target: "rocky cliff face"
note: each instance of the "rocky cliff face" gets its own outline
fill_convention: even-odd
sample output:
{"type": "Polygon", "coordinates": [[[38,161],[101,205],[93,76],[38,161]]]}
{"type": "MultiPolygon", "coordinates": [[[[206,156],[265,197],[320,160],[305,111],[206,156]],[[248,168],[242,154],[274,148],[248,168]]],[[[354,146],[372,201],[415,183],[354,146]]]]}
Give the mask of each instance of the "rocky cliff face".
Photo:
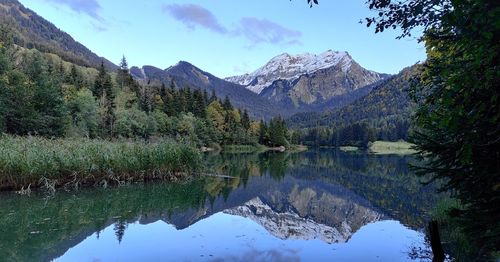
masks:
{"type": "Polygon", "coordinates": [[[285,53],[272,58],[266,65],[251,73],[243,75],[226,78],[228,81],[244,85],[249,89],[256,93],[260,93],[265,88],[269,86],[275,81],[279,79],[292,81],[300,77],[301,75],[311,73],[321,69],[328,68],[334,66],[340,66],[346,71],[350,66],[352,59],[347,52],[340,52],[329,50],[319,55],[307,53],[299,55],[292,55],[285,53]]]}
{"type": "Polygon", "coordinates": [[[351,234],[352,236],[352,230],[347,223],[342,223],[341,228],[336,228],[321,224],[318,223],[311,219],[302,218],[297,214],[291,211],[280,213],[275,212],[272,208],[265,204],[258,198],[256,198],[246,203],[245,205],[224,211],[224,213],[234,215],[245,217],[253,220],[265,228],[269,233],[278,238],[283,240],[288,239],[306,240],[319,239],[328,243],[345,243],[351,234]]]}
{"type": "MultiPolygon", "coordinates": [[[[319,55],[310,54],[296,55],[282,54],[272,59],[265,65],[254,72],[240,76],[226,78],[226,80],[246,86],[250,90],[286,109],[295,109],[299,111],[308,111],[325,107],[340,107],[360,98],[358,90],[371,85],[385,78],[386,75],[374,72],[363,68],[346,52],[333,51],[329,50],[319,55]]],[[[367,90],[365,94],[372,90],[367,90]]]]}
{"type": "Polygon", "coordinates": [[[373,210],[345,199],[340,198],[327,193],[318,194],[310,188],[300,190],[296,188],[287,196],[281,196],[281,193],[276,192],[274,196],[269,198],[277,201],[276,203],[265,203],[258,197],[251,200],[240,206],[225,210],[224,213],[241,216],[251,219],[265,228],[271,234],[280,239],[297,239],[304,240],[319,239],[328,243],[344,243],[358,230],[364,225],[381,220],[383,215],[373,210]],[[283,197],[288,198],[286,203],[280,202],[283,197]]]}

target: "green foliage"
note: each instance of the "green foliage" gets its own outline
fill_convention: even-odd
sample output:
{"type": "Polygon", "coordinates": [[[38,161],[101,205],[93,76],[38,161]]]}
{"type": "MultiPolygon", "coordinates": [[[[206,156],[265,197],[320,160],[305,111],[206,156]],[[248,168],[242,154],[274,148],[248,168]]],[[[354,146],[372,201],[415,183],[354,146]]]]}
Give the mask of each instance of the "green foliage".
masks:
{"type": "MultiPolygon", "coordinates": [[[[40,52],[54,54],[60,57],[64,60],[80,66],[98,68],[103,58],[99,57],[87,48],[75,40],[68,34],[58,28],[48,21],[38,15],[34,12],[24,7],[19,1],[12,0],[2,1],[2,8],[0,8],[0,25],[9,29],[9,34],[12,35],[11,42],[16,44],[17,46],[29,49],[36,49],[40,52]]],[[[105,59],[105,65],[111,68],[117,67],[105,59]]],[[[4,41],[4,37],[0,36],[0,41],[4,41]]]]}
{"type": "Polygon", "coordinates": [[[11,63],[18,54],[15,46],[6,44],[9,42],[3,42],[0,48],[0,61],[1,65],[0,80],[1,97],[0,116],[2,130],[6,132],[23,135],[28,134],[37,134],[47,136],[62,136],[65,132],[65,123],[66,109],[63,98],[60,78],[54,70],[54,66],[38,52],[31,56],[17,57],[24,62],[23,67],[18,69],[11,63]]]}
{"type": "Polygon", "coordinates": [[[37,137],[17,137],[2,135],[0,139],[0,188],[18,189],[29,185],[30,183],[32,187],[44,185],[40,180],[43,177],[55,181],[57,186],[61,186],[74,179],[79,180],[81,184],[89,183],[93,184],[103,179],[110,180],[121,177],[133,180],[145,179],[149,175],[166,175],[172,172],[186,172],[193,171],[198,167],[199,155],[197,151],[190,146],[169,141],[161,141],[156,143],[138,142],[113,142],[101,140],[77,139],[64,139],[54,140],[37,137]]]}
{"type": "Polygon", "coordinates": [[[114,133],[115,135],[128,138],[141,137],[145,138],[150,136],[152,132],[151,127],[148,123],[149,118],[147,114],[135,107],[127,109],[121,109],[117,110],[116,115],[116,120],[114,128],[114,133]]]}
{"type": "Polygon", "coordinates": [[[259,143],[265,145],[274,147],[279,146],[290,147],[289,138],[289,133],[284,120],[280,117],[277,117],[270,120],[269,127],[265,122],[261,121],[260,125],[259,134],[259,143]]]}
{"type": "Polygon", "coordinates": [[[374,22],[377,32],[389,27],[400,27],[404,30],[402,36],[407,36],[416,27],[424,27],[424,34],[422,39],[426,44],[428,59],[425,64],[420,84],[415,87],[413,95],[419,105],[415,118],[416,128],[413,138],[427,163],[419,168],[419,174],[435,179],[442,179],[445,183],[442,189],[450,192],[461,201],[463,207],[454,210],[453,214],[459,221],[468,239],[476,248],[477,254],[467,259],[490,260],[489,255],[499,251],[500,243],[500,224],[498,218],[500,211],[500,105],[499,101],[500,73],[498,66],[500,59],[500,8],[497,1],[489,0],[467,1],[445,1],[417,0],[394,4],[390,1],[372,0],[369,7],[381,10],[378,18],[369,19],[369,24],[374,22]]]}
{"type": "Polygon", "coordinates": [[[398,74],[376,85],[368,95],[342,108],[321,114],[311,113],[296,114],[288,120],[289,124],[294,130],[295,139],[304,144],[314,146],[337,146],[354,145],[366,148],[368,142],[379,140],[389,141],[408,140],[411,129],[410,119],[415,110],[415,105],[411,101],[408,92],[412,83],[421,70],[421,66],[416,65],[403,70],[398,74]]]}
{"type": "Polygon", "coordinates": [[[72,132],[72,136],[87,137],[96,137],[98,127],[97,116],[98,104],[90,90],[85,88],[78,91],[71,97],[69,97],[69,101],[67,103],[68,110],[71,117],[72,123],[71,128],[72,132]]]}

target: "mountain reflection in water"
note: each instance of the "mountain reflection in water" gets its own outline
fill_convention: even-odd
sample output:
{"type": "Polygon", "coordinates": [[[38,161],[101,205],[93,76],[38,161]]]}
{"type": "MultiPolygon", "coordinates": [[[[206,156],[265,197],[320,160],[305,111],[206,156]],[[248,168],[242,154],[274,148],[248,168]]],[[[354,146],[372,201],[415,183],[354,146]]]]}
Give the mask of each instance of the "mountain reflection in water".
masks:
{"type": "Polygon", "coordinates": [[[423,227],[427,212],[436,198],[431,187],[423,187],[406,166],[412,158],[401,156],[379,156],[345,153],[334,150],[318,150],[294,154],[280,153],[207,155],[205,161],[210,172],[232,176],[228,178],[205,177],[181,184],[157,184],[133,185],[110,189],[93,189],[74,192],[59,192],[51,198],[35,195],[24,197],[7,194],[1,195],[0,210],[0,256],[9,260],[24,261],[40,260],[47,261],[57,258],[63,261],[155,260],[188,261],[196,260],[233,261],[317,261],[337,259],[343,261],[375,260],[407,261],[412,248],[427,249],[423,234],[419,232],[423,227]]]}

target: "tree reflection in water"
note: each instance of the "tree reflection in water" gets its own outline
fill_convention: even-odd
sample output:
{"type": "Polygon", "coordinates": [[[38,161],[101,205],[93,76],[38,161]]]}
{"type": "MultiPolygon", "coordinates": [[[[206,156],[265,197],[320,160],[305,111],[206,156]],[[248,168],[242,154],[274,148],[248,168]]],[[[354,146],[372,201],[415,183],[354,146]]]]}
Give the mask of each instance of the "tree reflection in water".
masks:
{"type": "Polygon", "coordinates": [[[149,224],[160,220],[173,225],[178,229],[183,229],[218,212],[246,217],[263,226],[270,234],[281,239],[320,239],[326,243],[345,242],[358,230],[366,224],[384,219],[394,219],[411,228],[418,230],[422,229],[428,210],[438,197],[432,193],[434,188],[422,186],[416,177],[410,173],[407,164],[412,159],[402,156],[370,156],[363,154],[351,154],[333,150],[319,150],[295,154],[281,153],[207,155],[205,159],[207,172],[228,175],[234,178],[203,177],[180,184],[158,184],[132,185],[109,189],[91,189],[74,192],[58,192],[49,201],[37,196],[23,197],[3,193],[0,205],[0,256],[12,260],[49,260],[62,255],[70,248],[77,245],[87,237],[112,225],[118,242],[126,238],[127,223],[149,224]]]}

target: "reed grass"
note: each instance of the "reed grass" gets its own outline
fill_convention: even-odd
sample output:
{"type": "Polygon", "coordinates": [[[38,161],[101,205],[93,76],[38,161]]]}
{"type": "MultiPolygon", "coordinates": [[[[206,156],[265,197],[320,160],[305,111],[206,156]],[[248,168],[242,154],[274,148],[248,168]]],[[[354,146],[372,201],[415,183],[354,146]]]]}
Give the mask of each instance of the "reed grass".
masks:
{"type": "Polygon", "coordinates": [[[21,137],[6,135],[0,135],[0,190],[17,190],[31,185],[31,188],[45,186],[57,187],[70,184],[74,186],[99,183],[108,184],[148,180],[149,179],[165,179],[196,171],[200,164],[200,156],[198,151],[191,146],[167,140],[151,143],[143,141],[118,141],[94,140],[81,138],[71,139],[50,139],[38,137],[21,137]]]}

